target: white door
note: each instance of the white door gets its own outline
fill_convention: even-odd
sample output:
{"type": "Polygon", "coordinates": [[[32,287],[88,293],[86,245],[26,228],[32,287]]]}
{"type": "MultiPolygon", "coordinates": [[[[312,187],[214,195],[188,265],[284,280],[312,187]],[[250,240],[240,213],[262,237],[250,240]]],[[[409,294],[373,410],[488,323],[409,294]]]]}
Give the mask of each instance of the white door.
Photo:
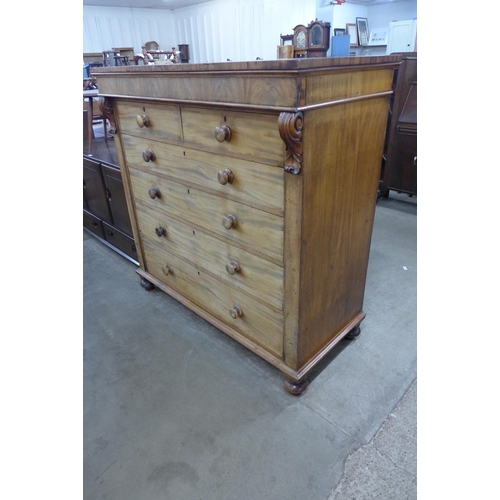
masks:
{"type": "Polygon", "coordinates": [[[415,51],[416,39],[416,20],[408,20],[406,21],[401,21],[391,22],[389,25],[389,29],[387,51],[387,55],[396,52],[411,52],[415,51]]]}

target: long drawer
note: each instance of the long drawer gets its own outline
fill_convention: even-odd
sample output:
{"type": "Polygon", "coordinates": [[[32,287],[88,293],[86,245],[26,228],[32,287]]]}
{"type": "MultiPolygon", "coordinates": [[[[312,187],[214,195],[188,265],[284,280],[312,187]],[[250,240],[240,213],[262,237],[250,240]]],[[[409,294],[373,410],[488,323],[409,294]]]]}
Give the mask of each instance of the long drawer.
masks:
{"type": "Polygon", "coordinates": [[[138,203],[135,208],[141,236],[145,238],[151,238],[158,241],[158,248],[178,256],[190,262],[196,267],[207,271],[228,285],[253,296],[256,300],[266,304],[271,304],[275,309],[283,310],[283,268],[267,260],[224,242],[190,226],[174,220],[159,212],[150,210],[138,203]]]}
{"type": "Polygon", "coordinates": [[[283,348],[283,313],[263,304],[244,294],[235,287],[226,284],[164,249],[152,236],[142,234],[142,239],[147,271],[168,286],[215,317],[277,356],[282,358],[283,348]]]}
{"type": "Polygon", "coordinates": [[[178,179],[182,182],[199,186],[203,188],[212,190],[222,195],[279,215],[283,215],[284,197],[284,169],[267,165],[187,148],[150,139],[122,134],[122,141],[125,152],[125,159],[128,165],[155,174],[160,174],[169,178],[178,179]],[[147,155],[152,151],[152,159],[147,155]]]}
{"type": "Polygon", "coordinates": [[[266,256],[282,266],[283,258],[283,218],[228,199],[223,198],[133,168],[129,169],[132,191],[136,203],[141,204],[150,209],[159,211],[168,216],[188,221],[238,245],[242,245],[254,253],[266,256]]]}

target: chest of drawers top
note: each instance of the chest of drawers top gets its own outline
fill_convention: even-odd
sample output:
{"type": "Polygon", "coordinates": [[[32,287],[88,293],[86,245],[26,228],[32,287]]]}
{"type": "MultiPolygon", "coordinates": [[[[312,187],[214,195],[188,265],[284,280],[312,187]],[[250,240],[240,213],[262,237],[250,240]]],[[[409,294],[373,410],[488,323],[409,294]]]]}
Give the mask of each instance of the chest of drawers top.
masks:
{"type": "Polygon", "coordinates": [[[386,72],[391,78],[393,70],[400,64],[401,56],[380,56],[374,57],[322,58],[219,63],[108,67],[96,68],[92,71],[98,77],[99,95],[114,97],[130,97],[202,104],[211,106],[224,104],[229,106],[286,111],[296,111],[302,108],[386,91],[387,87],[380,77],[380,72],[386,72]]]}

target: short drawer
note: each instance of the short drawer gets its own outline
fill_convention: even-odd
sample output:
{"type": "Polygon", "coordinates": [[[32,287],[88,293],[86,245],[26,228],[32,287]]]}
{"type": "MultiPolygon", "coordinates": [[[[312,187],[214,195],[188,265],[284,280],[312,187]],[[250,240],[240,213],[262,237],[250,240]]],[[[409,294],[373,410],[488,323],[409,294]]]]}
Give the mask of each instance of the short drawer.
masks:
{"type": "Polygon", "coordinates": [[[283,314],[241,293],[237,288],[229,286],[176,256],[167,252],[153,240],[144,237],[143,244],[145,254],[146,270],[156,278],[210,314],[275,355],[282,358],[283,346],[283,314]]]}
{"type": "Polygon", "coordinates": [[[196,267],[207,271],[215,276],[221,281],[232,287],[251,295],[258,301],[268,304],[279,310],[283,310],[283,268],[271,262],[239,248],[228,244],[188,225],[179,222],[137,203],[136,212],[142,240],[155,240],[159,248],[188,261],[196,267]]]}
{"type": "Polygon", "coordinates": [[[104,222],[103,221],[104,236],[106,241],[136,261],[138,260],[134,239],[122,232],[116,228],[104,222]]]}
{"type": "Polygon", "coordinates": [[[128,133],[149,138],[177,141],[181,141],[182,134],[180,111],[177,105],[142,102],[124,101],[118,100],[116,105],[118,116],[118,121],[121,133],[128,133]]]}
{"type": "Polygon", "coordinates": [[[230,200],[156,176],[134,169],[129,169],[133,197],[136,203],[183,221],[187,221],[236,244],[245,246],[254,253],[265,255],[282,266],[283,256],[283,218],[234,201],[230,200]]]}
{"type": "Polygon", "coordinates": [[[122,138],[125,154],[125,158],[128,165],[154,174],[158,174],[207,189],[213,190],[222,195],[279,215],[283,215],[284,199],[284,169],[268,165],[215,154],[124,134],[122,138]]]}
{"type": "Polygon", "coordinates": [[[101,219],[88,212],[84,208],[83,213],[83,226],[98,236],[104,239],[104,231],[101,219]]]}
{"type": "Polygon", "coordinates": [[[211,109],[183,107],[182,112],[183,135],[185,144],[222,155],[227,155],[280,166],[284,165],[285,155],[285,145],[279,134],[278,125],[278,115],[258,114],[211,109]]]}

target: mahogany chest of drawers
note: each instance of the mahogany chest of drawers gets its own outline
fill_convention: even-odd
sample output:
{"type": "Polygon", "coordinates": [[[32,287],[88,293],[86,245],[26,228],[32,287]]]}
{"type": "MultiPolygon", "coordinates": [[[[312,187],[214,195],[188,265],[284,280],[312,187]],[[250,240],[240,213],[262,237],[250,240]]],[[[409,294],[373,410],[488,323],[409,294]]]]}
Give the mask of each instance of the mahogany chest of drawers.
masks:
{"type": "Polygon", "coordinates": [[[296,395],[306,389],[308,372],[345,336],[355,336],[365,315],[362,309],[380,167],[394,70],[401,60],[397,56],[382,57],[293,59],[251,62],[102,68],[94,69],[100,93],[117,126],[116,141],[138,255],[141,284],[147,289],[158,287],[282,371],[287,389],[296,395]]]}

